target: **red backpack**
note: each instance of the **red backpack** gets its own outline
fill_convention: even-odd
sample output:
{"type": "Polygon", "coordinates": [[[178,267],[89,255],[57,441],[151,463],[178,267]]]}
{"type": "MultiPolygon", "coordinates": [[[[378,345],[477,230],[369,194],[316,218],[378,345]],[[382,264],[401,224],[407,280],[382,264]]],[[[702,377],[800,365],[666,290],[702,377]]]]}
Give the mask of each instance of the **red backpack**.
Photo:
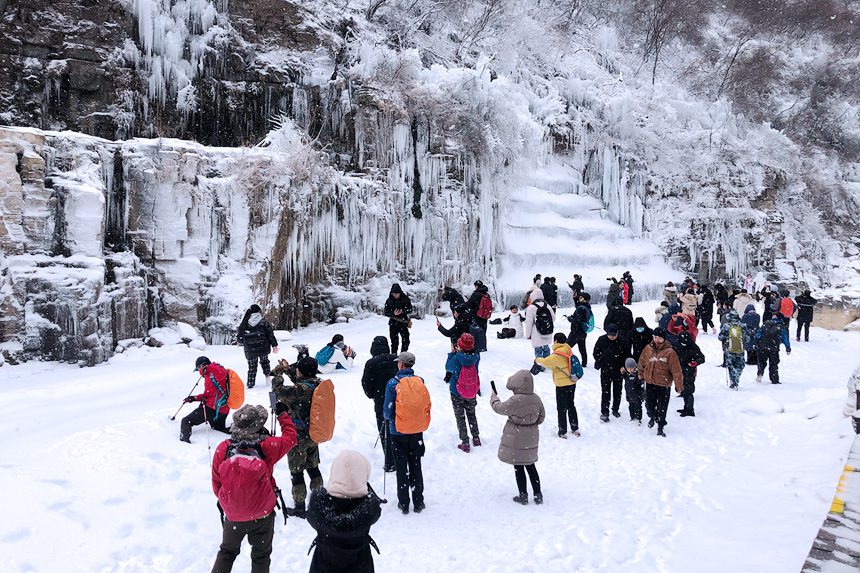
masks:
{"type": "Polygon", "coordinates": [[[275,503],[275,495],[271,473],[260,444],[244,442],[235,443],[231,442],[227,449],[225,457],[220,463],[219,470],[222,485],[219,495],[219,501],[228,519],[244,521],[265,515],[275,503]]]}
{"type": "Polygon", "coordinates": [[[456,389],[460,396],[466,399],[471,399],[476,397],[480,387],[480,379],[475,365],[468,365],[461,368],[456,385],[456,389]]]}
{"type": "Polygon", "coordinates": [[[493,305],[490,297],[487,293],[483,293],[481,298],[479,304],[476,314],[477,317],[483,319],[488,319],[491,317],[493,310],[493,305]]]}

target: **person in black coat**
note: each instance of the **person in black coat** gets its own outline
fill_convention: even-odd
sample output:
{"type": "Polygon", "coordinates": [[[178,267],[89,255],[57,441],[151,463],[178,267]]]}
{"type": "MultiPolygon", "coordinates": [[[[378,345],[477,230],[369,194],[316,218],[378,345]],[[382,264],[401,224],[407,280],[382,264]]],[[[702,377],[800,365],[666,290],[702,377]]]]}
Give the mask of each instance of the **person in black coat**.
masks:
{"type": "Polygon", "coordinates": [[[573,314],[567,317],[570,323],[570,333],[568,337],[568,343],[572,348],[577,347],[580,353],[580,361],[583,368],[587,366],[587,350],[586,352],[587,326],[589,317],[592,313],[590,305],[590,293],[581,293],[576,304],[576,308],[573,314]]]}
{"type": "Polygon", "coordinates": [[[704,333],[708,333],[708,326],[715,330],[716,330],[713,320],[714,307],[716,300],[713,294],[710,290],[707,285],[703,285],[700,290],[702,297],[697,316],[697,326],[700,319],[704,333]]]}
{"type": "Polygon", "coordinates": [[[635,320],[633,330],[631,333],[631,354],[633,359],[638,363],[638,361],[644,348],[653,340],[653,333],[652,329],[648,327],[643,317],[637,317],[635,320]]]}
{"type": "Polygon", "coordinates": [[[248,365],[247,388],[253,388],[255,383],[258,361],[266,378],[271,375],[270,362],[268,356],[270,352],[276,353],[280,350],[272,328],[261,314],[261,308],[254,303],[247,310],[237,330],[237,341],[243,345],[244,352],[248,365]]]}
{"type": "Polygon", "coordinates": [[[365,395],[374,401],[374,407],[379,435],[385,457],[384,466],[384,471],[389,472],[394,470],[393,452],[387,435],[383,413],[383,409],[386,387],[388,382],[398,371],[396,362],[397,356],[389,351],[388,340],[383,336],[376,336],[372,342],[370,350],[371,358],[366,362],[361,382],[365,395]]]}
{"type": "Polygon", "coordinates": [[[632,311],[619,300],[615,304],[611,306],[607,315],[604,321],[604,331],[610,323],[616,325],[620,334],[620,337],[628,341],[630,340],[630,335],[633,328],[634,322],[632,311]]]}
{"type": "Polygon", "coordinates": [[[483,297],[488,294],[488,287],[485,286],[482,281],[478,280],[474,284],[475,289],[468,299],[466,303],[471,320],[477,328],[468,332],[475,337],[476,347],[476,351],[483,352],[487,350],[487,343],[486,336],[489,318],[482,318],[477,315],[480,304],[483,297]]]}
{"type": "Polygon", "coordinates": [[[370,529],[380,518],[382,501],[368,484],[371,469],[368,460],[358,452],[344,450],[332,462],[330,478],[327,486],[314,491],[311,496],[306,516],[308,522],[318,534],[310,547],[315,549],[309,573],[373,573],[374,569],[371,547],[379,551],[370,534],[370,529]]]}
{"type": "Polygon", "coordinates": [[[621,285],[615,277],[613,277],[606,279],[611,281],[608,292],[606,303],[607,308],[611,309],[620,298],[621,285]]]}
{"type": "Polygon", "coordinates": [[[575,302],[579,300],[580,296],[584,290],[584,286],[581,275],[574,274],[574,279],[572,284],[568,283],[569,288],[571,288],[572,292],[572,297],[575,302]]]}
{"type": "Polygon", "coordinates": [[[614,417],[621,417],[619,412],[624,376],[625,361],[629,356],[629,342],[624,342],[619,335],[619,331],[616,325],[610,324],[605,328],[606,333],[598,338],[593,350],[594,361],[594,368],[601,370],[601,421],[608,422],[609,418],[610,394],[612,403],[612,413],[614,417]]]}
{"type": "Polygon", "coordinates": [[[450,338],[452,346],[452,352],[455,347],[457,342],[462,334],[470,333],[470,327],[472,324],[472,318],[467,306],[464,304],[453,308],[453,314],[455,321],[453,326],[449,329],[442,326],[438,318],[436,320],[437,330],[445,336],[450,338]]]}
{"type": "Polygon", "coordinates": [[[404,292],[398,283],[394,283],[391,288],[389,296],[385,304],[383,313],[385,317],[389,317],[389,332],[391,340],[391,345],[392,353],[397,354],[399,343],[399,337],[402,338],[402,350],[407,351],[410,345],[409,322],[409,315],[414,311],[409,296],[404,292]]]}
{"type": "Polygon", "coordinates": [[[676,343],[673,347],[678,357],[681,367],[683,375],[683,389],[680,395],[684,400],[684,408],[678,410],[682,417],[695,416],[694,407],[694,401],[695,383],[697,372],[697,367],[705,362],[705,357],[701,350],[695,342],[689,332],[681,332],[677,338],[676,343]]]}
{"type": "Polygon", "coordinates": [[[809,342],[809,328],[813,319],[814,311],[814,307],[817,301],[811,294],[810,290],[804,290],[801,296],[796,297],[795,302],[797,306],[797,328],[796,341],[800,341],[802,327],[805,330],[805,341],[809,342]]]}

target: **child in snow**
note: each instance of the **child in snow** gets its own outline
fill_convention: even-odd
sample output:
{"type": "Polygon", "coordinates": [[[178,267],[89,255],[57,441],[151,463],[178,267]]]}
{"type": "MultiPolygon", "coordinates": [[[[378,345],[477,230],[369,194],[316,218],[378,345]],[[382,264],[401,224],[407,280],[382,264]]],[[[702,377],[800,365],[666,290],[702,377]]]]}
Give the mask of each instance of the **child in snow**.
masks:
{"type": "Polygon", "coordinates": [[[528,370],[519,370],[507,380],[506,388],[515,394],[503,403],[494,390],[490,398],[490,403],[494,412],[508,417],[499,445],[498,456],[502,462],[513,465],[519,493],[512,501],[524,505],[528,504],[526,477],[527,472],[534,494],[534,502],[541,505],[543,501],[539,476],[535,465],[538,460],[539,430],[538,426],[544,421],[545,411],[541,398],[534,393],[534,378],[528,370]]]}
{"type": "Polygon", "coordinates": [[[555,333],[553,341],[552,352],[549,357],[535,359],[538,364],[551,369],[555,386],[556,399],[558,418],[558,437],[567,439],[567,422],[569,418],[571,433],[579,438],[577,410],[574,403],[576,383],[583,374],[583,370],[577,357],[573,355],[572,349],[567,343],[567,336],[563,333],[555,333]]]}
{"type": "Polygon", "coordinates": [[[319,368],[319,373],[330,373],[336,370],[347,370],[352,368],[356,352],[350,347],[345,345],[344,338],[341,334],[335,334],[332,341],[325,346],[316,354],[316,358],[319,368]]]}
{"type": "Polygon", "coordinates": [[[503,319],[496,319],[490,323],[493,324],[497,324],[508,323],[509,326],[501,329],[497,334],[497,338],[501,339],[512,338],[523,338],[523,324],[524,318],[519,312],[517,305],[510,306],[510,315],[503,319]]]}
{"type": "Polygon", "coordinates": [[[450,394],[461,443],[457,446],[462,452],[470,453],[469,435],[466,426],[467,418],[472,437],[472,445],[476,447],[481,445],[477,420],[475,413],[477,402],[476,396],[480,391],[480,382],[478,370],[481,355],[475,352],[475,340],[471,334],[466,333],[460,336],[454,352],[449,353],[446,364],[446,381],[448,381],[450,394]]]}
{"type": "Polygon", "coordinates": [[[329,485],[312,493],[307,512],[307,522],[316,530],[317,535],[312,545],[315,549],[309,573],[372,573],[374,569],[371,549],[375,544],[369,533],[370,527],[380,519],[382,501],[368,484],[371,471],[370,462],[360,453],[348,450],[340,453],[332,462],[329,485]]]}
{"type": "Polygon", "coordinates": [[[645,398],[644,381],[639,378],[637,362],[634,358],[627,358],[625,362],[625,392],[628,403],[630,417],[631,421],[635,421],[641,424],[642,414],[642,405],[645,398]]]}

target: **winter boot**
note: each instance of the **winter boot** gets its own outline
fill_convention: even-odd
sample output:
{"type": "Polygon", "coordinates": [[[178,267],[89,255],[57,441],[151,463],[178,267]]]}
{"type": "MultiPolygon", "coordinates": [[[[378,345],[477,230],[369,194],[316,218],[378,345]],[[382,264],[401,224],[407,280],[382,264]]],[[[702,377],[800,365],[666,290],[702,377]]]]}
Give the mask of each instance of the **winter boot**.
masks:
{"type": "Polygon", "coordinates": [[[466,453],[470,453],[470,446],[468,442],[463,442],[457,446],[457,448],[466,453]]]}
{"type": "Polygon", "coordinates": [[[558,432],[558,437],[562,439],[567,439],[567,435],[566,432],[558,432]]]}
{"type": "Polygon", "coordinates": [[[683,417],[695,417],[695,414],[693,410],[682,410],[680,416],[683,417]]]}
{"type": "Polygon", "coordinates": [[[415,514],[416,513],[420,513],[424,510],[426,506],[423,502],[416,502],[413,509],[415,514]]]}
{"type": "Polygon", "coordinates": [[[617,410],[613,410],[612,413],[612,415],[616,418],[620,418],[620,412],[617,410]]]}
{"type": "Polygon", "coordinates": [[[324,483],[321,475],[312,478],[310,482],[310,491],[314,491],[318,490],[323,487],[324,483]]]}
{"type": "Polygon", "coordinates": [[[609,422],[609,417],[606,415],[601,413],[600,420],[605,423],[609,422]]]}
{"type": "Polygon", "coordinates": [[[762,379],[762,375],[758,375],[755,380],[757,384],[758,383],[761,383],[762,379]]]}
{"type": "Polygon", "coordinates": [[[513,497],[512,500],[517,503],[523,505],[528,505],[529,502],[527,493],[523,492],[524,493],[521,493],[517,496],[513,497]]]}
{"type": "Polygon", "coordinates": [[[663,427],[658,425],[657,436],[666,437],[666,435],[663,430],[663,427]]]}
{"type": "Polygon", "coordinates": [[[304,502],[296,502],[294,508],[287,508],[285,513],[289,516],[305,519],[306,517],[306,507],[304,502]]]}
{"type": "Polygon", "coordinates": [[[255,384],[255,381],[253,381],[249,380],[247,383],[247,388],[250,389],[254,388],[255,384]]]}
{"type": "Polygon", "coordinates": [[[535,504],[540,505],[543,503],[543,497],[541,493],[537,493],[536,495],[535,493],[534,500],[535,504]]]}
{"type": "Polygon", "coordinates": [[[190,438],[190,436],[180,436],[179,440],[182,442],[188,443],[189,444],[191,443],[190,438]]]}
{"type": "Polygon", "coordinates": [[[680,408],[682,409],[675,410],[680,414],[681,414],[685,412],[687,410],[684,408],[680,408]]]}
{"type": "Polygon", "coordinates": [[[572,432],[574,436],[579,437],[582,435],[578,429],[572,432]]]}
{"type": "Polygon", "coordinates": [[[473,437],[472,440],[472,446],[476,447],[480,447],[482,444],[482,443],[479,437],[473,437]]]}
{"type": "Polygon", "coordinates": [[[405,516],[409,514],[409,508],[408,504],[406,504],[398,503],[398,507],[402,512],[405,516]]]}
{"type": "Polygon", "coordinates": [[[653,427],[655,424],[655,422],[653,418],[650,418],[648,424],[648,428],[653,428],[653,427]]]}

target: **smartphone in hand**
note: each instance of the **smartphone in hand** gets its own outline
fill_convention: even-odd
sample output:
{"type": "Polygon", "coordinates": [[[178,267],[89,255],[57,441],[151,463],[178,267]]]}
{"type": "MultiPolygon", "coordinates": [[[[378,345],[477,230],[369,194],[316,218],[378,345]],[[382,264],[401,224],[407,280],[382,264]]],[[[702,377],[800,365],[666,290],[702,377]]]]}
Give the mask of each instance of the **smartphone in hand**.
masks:
{"type": "Polygon", "coordinates": [[[493,393],[498,394],[494,381],[491,381],[490,383],[493,393]]]}

